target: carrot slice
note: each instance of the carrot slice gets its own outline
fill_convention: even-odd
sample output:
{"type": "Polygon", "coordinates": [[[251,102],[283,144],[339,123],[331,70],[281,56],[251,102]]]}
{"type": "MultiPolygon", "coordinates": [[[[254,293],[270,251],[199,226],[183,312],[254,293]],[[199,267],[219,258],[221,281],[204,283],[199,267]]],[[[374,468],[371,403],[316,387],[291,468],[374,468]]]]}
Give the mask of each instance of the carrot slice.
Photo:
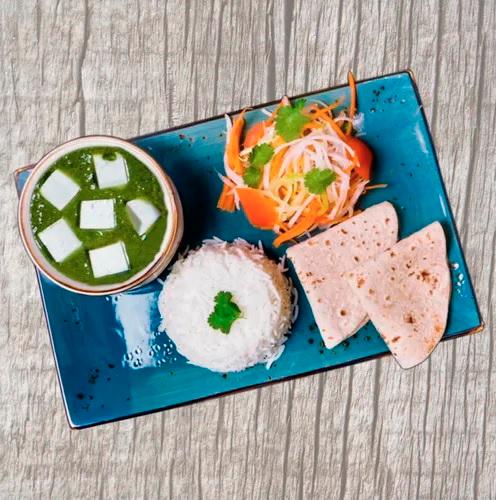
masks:
{"type": "Polygon", "coordinates": [[[247,218],[252,225],[261,229],[272,229],[277,222],[277,214],[275,201],[265,195],[262,191],[251,188],[238,188],[237,191],[241,205],[247,218]]]}
{"type": "Polygon", "coordinates": [[[346,136],[343,132],[338,124],[331,117],[324,115],[320,117],[320,118],[327,122],[336,133],[338,137],[345,141],[346,136]]]}
{"type": "Polygon", "coordinates": [[[255,146],[263,136],[265,132],[266,125],[264,121],[254,124],[252,127],[248,129],[244,142],[244,147],[247,148],[255,146]]]}
{"type": "Polygon", "coordinates": [[[359,166],[355,170],[358,175],[363,179],[370,180],[371,176],[371,169],[373,158],[373,154],[371,150],[367,144],[359,138],[351,136],[347,136],[345,141],[353,150],[358,161],[359,166]]]}
{"type": "Polygon", "coordinates": [[[366,191],[370,191],[370,190],[386,188],[389,185],[385,183],[378,183],[380,184],[371,185],[367,185],[365,188],[366,191]]]}
{"type": "Polygon", "coordinates": [[[282,149],[284,150],[279,151],[274,157],[271,162],[270,169],[270,180],[273,180],[276,176],[279,171],[284,156],[286,152],[286,150],[282,149]]]}
{"type": "Polygon", "coordinates": [[[224,183],[223,189],[220,196],[218,200],[217,207],[221,210],[229,212],[233,212],[235,208],[235,202],[233,194],[229,191],[233,188],[231,188],[224,183]]]}
{"type": "Polygon", "coordinates": [[[293,239],[299,236],[312,228],[316,221],[318,217],[318,203],[314,203],[312,202],[309,207],[309,212],[305,216],[301,217],[300,221],[293,226],[287,231],[276,238],[273,243],[276,248],[280,246],[283,243],[293,239]]]}
{"type": "Polygon", "coordinates": [[[357,107],[357,96],[356,83],[353,75],[351,71],[348,74],[348,81],[350,88],[350,99],[349,116],[352,120],[353,119],[355,115],[357,107]]]}
{"type": "MultiPolygon", "coordinates": [[[[353,75],[351,71],[349,71],[348,76],[348,81],[350,89],[350,104],[348,112],[349,118],[353,119],[356,113],[357,105],[357,93],[355,80],[353,75]]],[[[348,123],[346,129],[346,135],[350,135],[353,129],[352,123],[348,123]]]]}

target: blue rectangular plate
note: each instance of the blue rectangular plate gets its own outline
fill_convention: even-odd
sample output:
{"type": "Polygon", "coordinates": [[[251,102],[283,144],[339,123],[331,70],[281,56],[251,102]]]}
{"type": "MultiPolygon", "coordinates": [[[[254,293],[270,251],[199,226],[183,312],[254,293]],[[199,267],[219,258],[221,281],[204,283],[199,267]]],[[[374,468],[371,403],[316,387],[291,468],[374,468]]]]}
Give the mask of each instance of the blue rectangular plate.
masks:
{"type": "MultiPolygon", "coordinates": [[[[324,349],[305,295],[300,286],[300,312],[281,358],[269,369],[259,364],[240,373],[218,374],[189,364],[177,352],[165,333],[158,333],[159,317],[156,301],[162,285],[158,281],[138,290],[110,297],[89,297],[68,292],[38,273],[38,278],[68,420],[71,427],[81,428],[170,408],[230,392],[342,366],[378,357],[389,351],[370,322],[351,338],[332,350],[324,349]]],[[[399,214],[401,238],[436,220],[441,221],[446,232],[449,256],[452,267],[453,290],[445,339],[481,330],[483,325],[463,254],[418,92],[411,73],[403,72],[358,82],[359,107],[365,116],[364,128],[365,138],[375,151],[374,182],[387,183],[389,187],[368,192],[359,205],[366,207],[388,199],[394,204],[399,214]]],[[[221,186],[217,173],[223,171],[223,153],[225,137],[225,122],[223,116],[207,120],[137,138],[133,141],[147,151],[164,167],[178,188],[185,212],[185,233],[182,246],[194,247],[204,239],[215,236],[228,240],[240,237],[252,242],[262,241],[269,255],[275,258],[282,255],[286,249],[275,250],[270,246],[274,236],[271,232],[256,230],[248,224],[242,213],[228,214],[215,209],[221,186]]],[[[342,86],[309,94],[305,97],[330,102],[349,92],[342,86]]],[[[247,115],[248,125],[263,118],[261,108],[273,109],[275,102],[255,107],[247,115]]],[[[29,173],[29,167],[16,172],[17,189],[21,190],[29,173]]]]}

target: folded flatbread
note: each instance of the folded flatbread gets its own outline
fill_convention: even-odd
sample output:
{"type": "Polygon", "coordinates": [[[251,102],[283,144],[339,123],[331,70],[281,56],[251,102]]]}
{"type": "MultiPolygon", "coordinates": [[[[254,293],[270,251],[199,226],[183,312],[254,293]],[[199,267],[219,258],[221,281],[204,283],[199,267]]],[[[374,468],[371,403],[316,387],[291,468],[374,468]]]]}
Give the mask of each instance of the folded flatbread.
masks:
{"type": "Polygon", "coordinates": [[[430,354],[441,339],[446,327],[451,286],[450,274],[447,260],[445,235],[441,225],[435,222],[394,245],[391,249],[379,255],[346,274],[349,284],[372,321],[401,367],[410,368],[424,361],[430,354]]]}
{"type": "Polygon", "coordinates": [[[374,256],[386,250],[396,243],[398,231],[398,219],[394,208],[389,202],[383,202],[342,223],[288,249],[287,255],[293,264],[299,279],[305,291],[324,342],[327,348],[332,348],[353,334],[368,321],[367,315],[342,275],[344,271],[349,271],[374,256]]]}

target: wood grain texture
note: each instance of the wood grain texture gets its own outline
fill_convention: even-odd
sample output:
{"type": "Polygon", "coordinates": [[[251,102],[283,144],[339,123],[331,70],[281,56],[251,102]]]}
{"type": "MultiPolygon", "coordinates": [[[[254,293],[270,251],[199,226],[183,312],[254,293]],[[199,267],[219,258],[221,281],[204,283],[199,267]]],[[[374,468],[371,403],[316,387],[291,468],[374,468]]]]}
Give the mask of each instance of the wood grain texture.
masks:
{"type": "Polygon", "coordinates": [[[372,0],[174,1],[144,0],[66,1],[2,0],[0,10],[0,212],[3,228],[0,249],[0,498],[226,498],[274,499],[299,498],[441,498],[496,498],[496,399],[494,350],[496,197],[495,147],[496,105],[496,2],[481,0],[372,0]],[[433,132],[443,172],[486,325],[485,333],[441,344],[427,363],[405,373],[391,359],[385,359],[128,421],[79,432],[70,431],[66,423],[33,270],[22,249],[16,226],[16,197],[10,172],[69,138],[94,132],[133,136],[270,99],[343,82],[350,67],[362,78],[410,67],[414,70],[433,132]]]}

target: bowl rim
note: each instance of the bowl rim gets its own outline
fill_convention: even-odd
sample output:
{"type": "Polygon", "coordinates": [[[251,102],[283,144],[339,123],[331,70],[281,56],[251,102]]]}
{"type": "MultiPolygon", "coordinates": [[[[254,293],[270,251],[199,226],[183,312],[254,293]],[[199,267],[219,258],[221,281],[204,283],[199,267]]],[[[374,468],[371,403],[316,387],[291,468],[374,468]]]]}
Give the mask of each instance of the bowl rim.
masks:
{"type": "Polygon", "coordinates": [[[178,193],[172,181],[155,159],[143,149],[129,141],[111,135],[88,135],[75,138],[58,145],[47,153],[36,163],[23,188],[19,199],[18,212],[18,223],[20,235],[27,253],[36,268],[56,284],[70,291],[82,294],[94,296],[108,295],[118,293],[134,288],[160,273],[176,252],[182,232],[182,208],[178,193]],[[42,253],[35,238],[30,221],[30,203],[33,192],[41,176],[59,159],[66,154],[83,148],[96,146],[112,146],[120,148],[133,155],[144,164],[157,179],[162,189],[168,217],[166,229],[159,251],[148,265],[125,281],[111,284],[91,285],[68,277],[58,270],[50,263],[42,253]]]}

